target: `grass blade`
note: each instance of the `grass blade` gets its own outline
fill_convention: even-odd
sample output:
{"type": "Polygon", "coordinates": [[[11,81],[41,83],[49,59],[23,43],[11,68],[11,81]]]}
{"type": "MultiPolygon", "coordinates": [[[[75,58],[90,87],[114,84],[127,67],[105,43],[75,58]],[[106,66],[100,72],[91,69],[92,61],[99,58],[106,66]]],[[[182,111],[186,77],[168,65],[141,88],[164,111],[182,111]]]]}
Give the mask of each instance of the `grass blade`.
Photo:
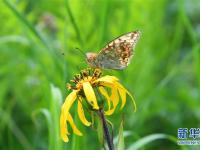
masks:
{"type": "Polygon", "coordinates": [[[67,4],[65,4],[67,12],[69,16],[71,22],[76,32],[77,38],[79,41],[82,47],[83,47],[83,41],[81,37],[80,31],[74,17],[68,2],[68,0],[65,0],[65,3],[67,4]]]}
{"type": "MultiPolygon", "coordinates": [[[[128,150],[136,150],[140,149],[146,145],[152,142],[157,140],[166,139],[171,141],[175,143],[176,145],[177,143],[176,138],[172,136],[164,134],[152,134],[147,136],[146,136],[142,138],[141,138],[129,147],[128,150]]],[[[184,148],[183,146],[182,148],[184,148]]]]}
{"type": "Polygon", "coordinates": [[[123,120],[122,120],[120,125],[118,138],[117,149],[118,150],[125,150],[124,140],[123,129],[123,120]]]}
{"type": "Polygon", "coordinates": [[[28,28],[40,41],[46,48],[50,49],[50,48],[47,43],[43,36],[34,28],[34,26],[30,23],[29,22],[24,15],[20,13],[14,5],[8,0],[4,0],[4,2],[6,5],[13,13],[27,28],[28,26],[28,28]]]}

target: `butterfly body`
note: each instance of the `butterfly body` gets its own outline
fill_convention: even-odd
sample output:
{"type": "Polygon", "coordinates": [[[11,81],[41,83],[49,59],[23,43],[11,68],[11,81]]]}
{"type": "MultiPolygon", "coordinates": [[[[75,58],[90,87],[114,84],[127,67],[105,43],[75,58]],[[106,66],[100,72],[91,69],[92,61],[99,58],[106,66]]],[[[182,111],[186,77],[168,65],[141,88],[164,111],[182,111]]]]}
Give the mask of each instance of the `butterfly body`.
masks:
{"type": "Polygon", "coordinates": [[[115,39],[105,46],[98,54],[96,53],[86,53],[87,61],[90,66],[95,68],[108,69],[118,69],[120,70],[126,68],[129,64],[131,59],[134,54],[134,51],[132,50],[135,46],[136,43],[139,38],[140,32],[138,31],[133,31],[135,32],[130,32],[119,37],[115,39]]]}

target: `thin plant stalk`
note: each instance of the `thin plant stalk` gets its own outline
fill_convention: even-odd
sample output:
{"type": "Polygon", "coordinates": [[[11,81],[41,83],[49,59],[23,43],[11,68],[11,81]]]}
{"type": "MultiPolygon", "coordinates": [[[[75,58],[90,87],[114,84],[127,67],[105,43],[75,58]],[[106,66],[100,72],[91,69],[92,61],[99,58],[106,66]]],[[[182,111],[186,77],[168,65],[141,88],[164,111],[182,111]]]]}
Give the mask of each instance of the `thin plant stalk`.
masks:
{"type": "Polygon", "coordinates": [[[109,131],[106,120],[105,118],[103,109],[99,109],[98,113],[101,119],[103,127],[103,130],[104,136],[108,145],[109,150],[114,150],[114,148],[113,139],[112,139],[110,134],[109,131]]]}

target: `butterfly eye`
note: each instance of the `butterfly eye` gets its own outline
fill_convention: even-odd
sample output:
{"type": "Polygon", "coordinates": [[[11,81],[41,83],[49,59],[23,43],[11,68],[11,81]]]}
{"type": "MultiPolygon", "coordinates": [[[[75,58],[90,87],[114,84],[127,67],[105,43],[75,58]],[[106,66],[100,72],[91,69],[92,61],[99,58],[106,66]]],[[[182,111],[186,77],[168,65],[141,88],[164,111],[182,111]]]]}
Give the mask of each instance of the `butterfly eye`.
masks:
{"type": "Polygon", "coordinates": [[[91,62],[95,59],[96,55],[95,53],[86,53],[87,61],[90,62],[91,62]]]}
{"type": "Polygon", "coordinates": [[[87,59],[91,59],[91,54],[90,53],[86,53],[86,57],[87,59]]]}

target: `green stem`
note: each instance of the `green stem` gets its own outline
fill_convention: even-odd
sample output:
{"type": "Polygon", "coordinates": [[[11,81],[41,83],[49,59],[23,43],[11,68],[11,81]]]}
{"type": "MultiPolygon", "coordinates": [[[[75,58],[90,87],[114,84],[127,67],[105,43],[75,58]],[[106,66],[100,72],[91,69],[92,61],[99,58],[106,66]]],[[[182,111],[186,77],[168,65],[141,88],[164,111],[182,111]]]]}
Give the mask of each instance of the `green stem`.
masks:
{"type": "Polygon", "coordinates": [[[107,142],[109,149],[110,150],[114,150],[114,146],[113,141],[110,135],[106,120],[105,118],[103,109],[99,109],[99,111],[98,112],[102,122],[104,134],[104,136],[107,142]]]}

